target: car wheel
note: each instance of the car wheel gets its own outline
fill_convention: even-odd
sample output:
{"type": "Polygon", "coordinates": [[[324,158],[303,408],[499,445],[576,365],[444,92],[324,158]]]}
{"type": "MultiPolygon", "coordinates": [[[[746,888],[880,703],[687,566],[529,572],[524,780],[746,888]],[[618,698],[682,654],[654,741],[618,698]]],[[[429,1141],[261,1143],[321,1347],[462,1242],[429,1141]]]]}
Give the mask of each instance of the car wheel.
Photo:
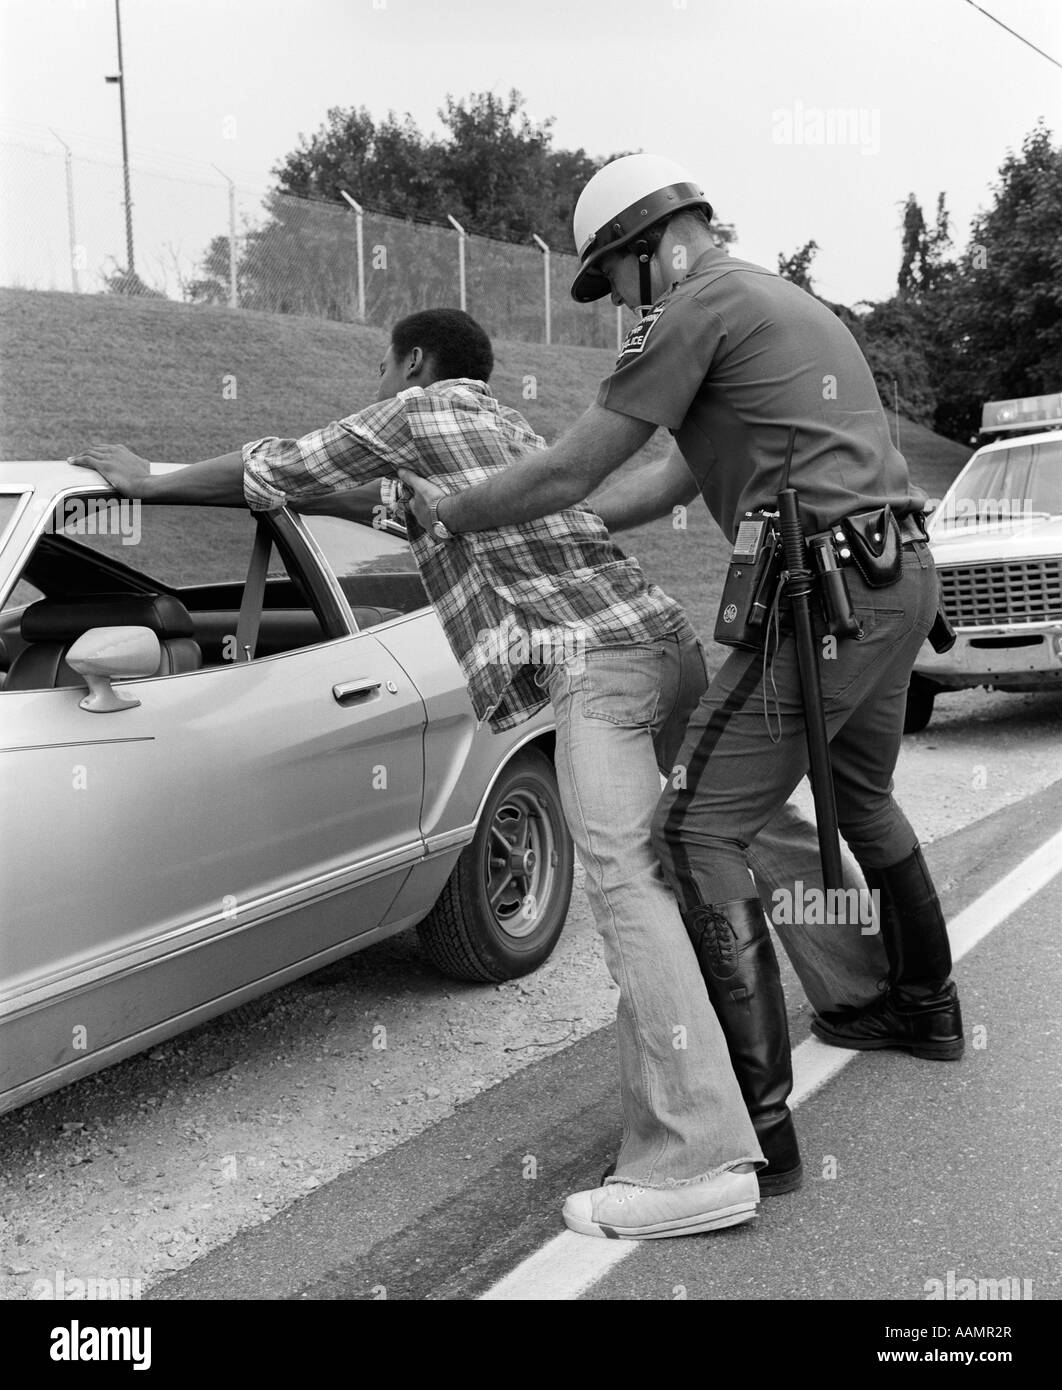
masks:
{"type": "Polygon", "coordinates": [[[519,977],[537,968],[549,957],[562,931],[571,897],[574,851],[563,815],[553,764],[543,753],[528,748],[516,755],[501,772],[485,804],[475,838],[462,853],[433,910],[416,928],[426,957],[441,973],[463,980],[497,982],[519,977]]]}
{"type": "Polygon", "coordinates": [[[912,673],[907,694],[904,728],[904,734],[918,732],[926,728],[932,716],[937,687],[922,677],[912,673]]]}

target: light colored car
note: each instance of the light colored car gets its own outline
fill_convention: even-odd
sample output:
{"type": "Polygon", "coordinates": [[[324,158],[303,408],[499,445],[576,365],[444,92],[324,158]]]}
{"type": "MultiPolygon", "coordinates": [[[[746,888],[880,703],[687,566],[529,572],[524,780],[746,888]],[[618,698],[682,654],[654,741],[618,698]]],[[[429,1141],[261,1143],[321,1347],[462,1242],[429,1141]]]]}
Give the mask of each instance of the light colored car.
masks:
{"type": "Polygon", "coordinates": [[[458,978],[498,982],[531,971],[551,953],[567,915],[574,863],[552,766],[553,726],[545,713],[501,736],[478,726],[464,682],[398,527],[375,528],[341,516],[298,516],[286,509],[258,521],[244,508],[142,506],[119,501],[98,476],[62,463],[0,463],[0,867],[3,916],[0,957],[0,1110],[10,1109],[414,924],[430,962],[458,978]]]}
{"type": "MultiPolygon", "coordinates": [[[[930,517],[928,533],[940,580],[943,607],[958,636],[953,648],[937,654],[928,643],[921,649],[909,687],[905,731],[912,732],[926,728],[940,692],[978,686],[1005,691],[1027,691],[1062,687],[1062,430],[1026,432],[1037,418],[1029,402],[991,402],[985,409],[987,419],[1007,418],[1001,407],[1027,407],[1010,412],[1017,423],[996,426],[1009,434],[976,450],[930,517]]],[[[1062,397],[1038,397],[1042,410],[1062,417],[1062,397]]]]}

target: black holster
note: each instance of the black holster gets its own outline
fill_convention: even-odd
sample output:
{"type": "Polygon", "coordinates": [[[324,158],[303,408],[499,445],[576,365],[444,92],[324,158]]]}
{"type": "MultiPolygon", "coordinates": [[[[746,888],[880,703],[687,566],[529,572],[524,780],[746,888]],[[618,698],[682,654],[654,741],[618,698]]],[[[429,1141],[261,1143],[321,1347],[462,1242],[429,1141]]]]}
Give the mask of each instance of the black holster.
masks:
{"type": "Polygon", "coordinates": [[[880,508],[844,517],[839,523],[849,544],[853,561],[867,585],[872,588],[888,587],[900,579],[903,565],[902,540],[899,526],[890,506],[887,504],[880,508]]]}

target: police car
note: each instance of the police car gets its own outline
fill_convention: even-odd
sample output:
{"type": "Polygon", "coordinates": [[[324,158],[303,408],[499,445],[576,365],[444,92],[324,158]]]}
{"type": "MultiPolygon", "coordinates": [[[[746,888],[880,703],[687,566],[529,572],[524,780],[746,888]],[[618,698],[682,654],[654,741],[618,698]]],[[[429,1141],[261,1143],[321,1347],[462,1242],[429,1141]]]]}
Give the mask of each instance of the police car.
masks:
{"type": "Polygon", "coordinates": [[[915,665],[908,694],[905,732],[914,732],[927,727],[938,693],[977,686],[1009,692],[1062,688],[1062,393],[988,403],[983,407],[981,438],[987,441],[973,455],[929,518],[929,537],[940,580],[943,607],[958,636],[953,648],[939,655],[926,643],[915,665]]]}

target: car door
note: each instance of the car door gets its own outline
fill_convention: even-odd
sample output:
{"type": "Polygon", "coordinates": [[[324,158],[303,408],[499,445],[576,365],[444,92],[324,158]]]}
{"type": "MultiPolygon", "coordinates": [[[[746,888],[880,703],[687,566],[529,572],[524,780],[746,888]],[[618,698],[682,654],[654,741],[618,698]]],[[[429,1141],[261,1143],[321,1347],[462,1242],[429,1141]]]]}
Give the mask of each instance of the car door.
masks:
{"type": "MultiPolygon", "coordinates": [[[[115,683],[140,704],[108,715],[86,712],[79,688],[0,692],[0,773],[5,787],[0,822],[6,924],[3,959],[5,997],[37,1002],[85,989],[103,974],[127,973],[168,962],[151,989],[126,994],[124,1019],[106,1013],[95,1020],[96,1031],[114,1035],[264,977],[376,927],[423,847],[418,821],[422,797],[424,704],[406,672],[370,632],[347,632],[298,649],[174,675],[115,683]]],[[[144,529],[172,510],[145,507],[144,529]]],[[[232,547],[241,568],[249,549],[232,547]]],[[[302,575],[307,590],[321,577],[302,575]]]]}
{"type": "Polygon", "coordinates": [[[467,843],[472,838],[480,805],[494,776],[517,746],[539,736],[553,724],[550,710],[510,732],[497,735],[476,719],[464,676],[419,580],[409,544],[400,530],[374,529],[339,516],[307,515],[302,519],[351,603],[387,604],[396,616],[379,629],[379,640],[404,668],[414,673],[429,715],[425,739],[425,788],[420,824],[428,848],[436,851],[467,843]]]}

